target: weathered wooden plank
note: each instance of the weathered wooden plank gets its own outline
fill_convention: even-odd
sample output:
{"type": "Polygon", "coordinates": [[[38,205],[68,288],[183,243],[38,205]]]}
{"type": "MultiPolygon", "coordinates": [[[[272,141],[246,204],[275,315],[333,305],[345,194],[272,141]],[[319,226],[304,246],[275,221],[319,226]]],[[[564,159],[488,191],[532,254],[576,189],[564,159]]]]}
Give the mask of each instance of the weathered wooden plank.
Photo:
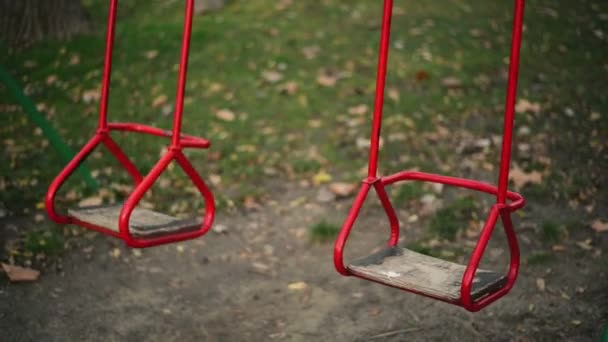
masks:
{"type": "MultiPolygon", "coordinates": [[[[135,208],[131,216],[129,230],[134,236],[143,237],[149,237],[162,235],[166,235],[178,232],[190,231],[198,229],[201,223],[201,219],[180,219],[164,214],[147,209],[139,208],[135,208]]],[[[69,215],[81,221],[119,232],[118,222],[122,205],[111,205],[109,206],[97,206],[76,208],[67,210],[69,215]]]]}
{"type": "MultiPolygon", "coordinates": [[[[353,274],[378,281],[398,288],[409,289],[422,293],[445,299],[452,302],[457,302],[460,298],[461,282],[466,266],[425,255],[400,247],[392,247],[355,261],[347,267],[353,274]]],[[[506,282],[506,277],[500,273],[479,269],[473,283],[472,297],[476,299],[480,298],[503,286],[506,282]]]]}

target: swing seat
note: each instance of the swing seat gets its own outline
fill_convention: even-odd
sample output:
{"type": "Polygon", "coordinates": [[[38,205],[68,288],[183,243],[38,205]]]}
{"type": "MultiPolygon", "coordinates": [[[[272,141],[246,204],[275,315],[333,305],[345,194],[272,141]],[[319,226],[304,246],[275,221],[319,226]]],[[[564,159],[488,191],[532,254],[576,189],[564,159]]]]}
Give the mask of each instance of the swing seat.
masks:
{"type": "Polygon", "coordinates": [[[108,102],[116,17],[118,0],[110,0],[106,41],[106,46],[98,126],[93,136],[63,169],[51,183],[45,197],[45,208],[49,217],[55,222],[61,224],[74,224],[121,239],[130,247],[143,248],[192,239],[202,236],[210,230],[215,216],[215,207],[214,196],[183,150],[187,148],[205,149],[210,147],[210,141],[201,137],[182,134],[182,127],[188,58],[194,8],[194,0],[187,0],[179,69],[177,91],[173,116],[173,125],[170,131],[139,123],[123,122],[108,122],[108,102]],[[97,206],[68,209],[67,213],[60,213],[55,208],[55,199],[58,191],[65,182],[85,160],[99,144],[104,146],[132,178],[134,187],[122,205],[97,206]],[[150,210],[137,207],[140,201],[172,163],[180,167],[198,191],[204,203],[204,213],[200,219],[180,219],[150,210]],[[162,156],[147,173],[143,174],[111,135],[115,132],[132,132],[166,138],[171,140],[162,156]]]}
{"type": "MultiPolygon", "coordinates": [[[[348,270],[354,275],[389,286],[443,300],[448,302],[457,303],[461,297],[461,282],[466,266],[425,255],[398,246],[386,248],[369,256],[354,261],[348,266],[348,270]]],[[[505,286],[508,278],[503,274],[482,269],[478,269],[474,278],[471,295],[473,299],[477,300],[505,286]]]]}
{"type": "MultiPolygon", "coordinates": [[[[199,218],[185,219],[179,219],[165,214],[142,208],[135,208],[132,213],[129,222],[129,230],[130,234],[137,238],[148,238],[172,235],[179,233],[194,231],[200,228],[203,220],[199,218]]],[[[120,234],[119,225],[119,217],[122,209],[122,205],[110,205],[108,206],[93,206],[68,209],[68,215],[73,219],[84,225],[107,230],[120,234]]]]}

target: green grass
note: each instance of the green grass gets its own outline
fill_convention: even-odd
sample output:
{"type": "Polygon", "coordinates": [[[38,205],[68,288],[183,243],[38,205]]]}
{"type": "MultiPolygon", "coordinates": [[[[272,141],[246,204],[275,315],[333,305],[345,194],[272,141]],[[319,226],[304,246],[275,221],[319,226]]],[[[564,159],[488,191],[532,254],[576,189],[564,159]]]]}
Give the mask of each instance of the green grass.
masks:
{"type": "Polygon", "coordinates": [[[411,201],[416,200],[423,196],[425,192],[420,182],[413,182],[411,183],[406,183],[397,187],[395,192],[394,199],[396,203],[406,203],[411,201]]]}
{"type": "Polygon", "coordinates": [[[33,255],[42,254],[49,256],[60,253],[64,247],[64,238],[60,231],[56,229],[41,229],[27,232],[24,239],[23,247],[24,253],[33,255]]]}
{"type": "MultiPolygon", "coordinates": [[[[214,192],[229,193],[235,205],[252,190],[240,185],[251,184],[263,190],[260,183],[269,176],[289,179],[308,178],[321,169],[347,180],[360,178],[368,149],[356,147],[356,141],[369,135],[371,113],[351,114],[349,109],[363,104],[373,108],[375,70],[381,3],[367,0],[309,2],[296,0],[284,11],[263,0],[237,1],[222,11],[194,19],[183,131],[211,139],[211,150],[187,152],[206,180],[210,174],[221,176],[221,184],[213,186],[214,192]],[[316,82],[321,70],[329,70],[341,76],[335,86],[327,87],[316,82]],[[214,116],[217,110],[225,108],[237,114],[234,121],[223,121],[214,116]],[[283,79],[273,84],[261,75],[268,70],[280,72],[283,79]],[[298,85],[293,94],[281,91],[288,81],[298,85]],[[308,59],[302,51],[317,47],[316,56],[308,59]]],[[[381,167],[384,174],[411,168],[457,174],[462,157],[454,154],[463,132],[481,138],[500,133],[510,30],[512,1],[455,0],[402,1],[395,12],[387,83],[389,90],[385,105],[381,167]],[[441,79],[454,76],[463,82],[463,88],[453,91],[441,86],[441,79]],[[415,75],[422,70],[430,77],[419,82],[415,75]],[[436,137],[438,126],[446,128],[448,135],[436,137]]],[[[551,154],[552,163],[546,179],[554,179],[535,192],[535,201],[576,198],[581,190],[605,182],[606,159],[592,157],[601,154],[602,138],[608,133],[608,98],[604,92],[608,71],[605,60],[607,48],[595,32],[604,24],[599,14],[608,12],[608,4],[596,1],[540,0],[527,4],[519,96],[543,104],[541,114],[518,113],[516,125],[532,127],[532,135],[515,137],[526,143],[546,146],[547,151],[513,155],[524,169],[536,169],[539,154],[551,154]],[[567,107],[576,112],[576,120],[562,114],[567,107]],[[587,119],[592,111],[601,116],[592,122],[587,119]]],[[[171,118],[152,106],[153,99],[165,94],[173,104],[182,21],[182,1],[159,4],[141,0],[121,1],[117,34],[110,106],[110,119],[141,122],[164,128],[171,127],[171,118]],[[143,54],[151,49],[160,52],[156,58],[148,61],[143,54]]],[[[96,33],[63,42],[49,41],[0,55],[0,60],[25,86],[27,91],[70,145],[77,149],[94,133],[98,103],[82,101],[83,93],[99,87],[103,61],[104,27],[107,0],[86,0],[98,29],[96,33]]],[[[0,86],[0,159],[9,162],[0,163],[0,201],[13,213],[23,213],[39,204],[50,181],[62,167],[60,160],[19,109],[14,109],[7,93],[0,86]]],[[[160,150],[167,141],[134,135],[116,137],[142,170],[148,170],[157,161],[160,150]]],[[[108,158],[90,158],[87,163],[92,170],[102,170],[111,164],[116,172],[99,178],[103,185],[129,181],[108,158]]],[[[448,238],[455,236],[459,213],[442,212],[434,224],[439,234],[448,238]]],[[[158,192],[160,200],[182,196],[189,185],[185,182],[158,192]]],[[[420,194],[417,188],[403,187],[396,196],[406,201],[420,194]]],[[[497,164],[497,150],[484,157],[488,164],[497,164]]],[[[83,185],[76,180],[66,186],[82,191],[83,185]]],[[[178,180],[179,172],[169,176],[178,180]]]]}
{"type": "Polygon", "coordinates": [[[555,243],[559,242],[564,239],[566,231],[563,227],[555,223],[550,221],[546,221],[541,224],[540,229],[540,236],[543,242],[550,243],[555,243]]]}
{"type": "Polygon", "coordinates": [[[340,231],[340,226],[324,221],[319,222],[314,224],[309,228],[309,232],[311,241],[316,242],[324,243],[332,241],[336,238],[340,231]]]}
{"type": "Polygon", "coordinates": [[[551,262],[555,260],[555,255],[549,252],[536,252],[529,256],[528,256],[526,260],[528,265],[543,265],[551,262]]]}
{"type": "Polygon", "coordinates": [[[407,245],[406,248],[416,252],[422,254],[435,257],[440,257],[441,255],[441,251],[437,248],[433,248],[427,245],[423,242],[412,242],[407,245]]]}
{"type": "Polygon", "coordinates": [[[454,240],[457,236],[459,232],[467,227],[468,221],[474,217],[476,206],[475,200],[470,197],[464,197],[455,200],[445,207],[438,210],[431,219],[429,225],[430,231],[437,236],[443,239],[454,240]]]}

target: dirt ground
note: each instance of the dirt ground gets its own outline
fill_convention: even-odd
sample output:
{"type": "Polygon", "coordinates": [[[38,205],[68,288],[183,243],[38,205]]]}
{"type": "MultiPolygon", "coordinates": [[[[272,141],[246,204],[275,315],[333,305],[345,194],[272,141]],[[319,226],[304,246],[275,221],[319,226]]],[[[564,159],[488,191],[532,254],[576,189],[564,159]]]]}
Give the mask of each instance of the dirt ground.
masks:
{"type": "MultiPolygon", "coordinates": [[[[555,253],[555,259],[545,264],[523,265],[517,284],[508,296],[478,313],[468,313],[463,309],[357,279],[339,276],[332,265],[332,243],[310,243],[307,227],[324,217],[336,222],[343,221],[351,199],[338,200],[331,205],[315,203],[316,191],[282,183],[273,193],[278,194],[258,210],[218,215],[216,224],[226,229],[225,233],[211,232],[201,239],[137,252],[124,247],[119,241],[98,235],[76,243],[60,262],[45,270],[38,282],[30,284],[10,284],[4,276],[0,276],[0,329],[3,341],[381,341],[598,341],[608,318],[608,269],[600,257],[575,245],[567,245],[565,251],[555,253]],[[543,290],[538,286],[538,277],[546,281],[543,290]]],[[[385,219],[378,206],[365,207],[349,248],[351,255],[366,255],[386,237],[385,219]]],[[[517,219],[524,260],[537,249],[525,219],[517,219]]],[[[506,256],[499,237],[488,254],[488,265],[500,265],[506,256]]],[[[406,238],[414,238],[422,232],[409,223],[404,229],[406,238]]],[[[525,211],[539,210],[530,204],[525,211]]],[[[604,236],[600,246],[608,244],[604,236]]]]}

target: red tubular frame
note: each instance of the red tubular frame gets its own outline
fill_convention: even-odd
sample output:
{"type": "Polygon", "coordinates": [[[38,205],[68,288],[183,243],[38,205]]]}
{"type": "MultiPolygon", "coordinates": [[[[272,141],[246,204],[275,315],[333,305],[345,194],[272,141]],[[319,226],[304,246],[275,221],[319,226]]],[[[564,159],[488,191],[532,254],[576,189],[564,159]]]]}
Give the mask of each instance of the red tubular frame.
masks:
{"type": "Polygon", "coordinates": [[[102,89],[98,127],[93,137],[66,166],[52,182],[45,197],[46,211],[53,221],[63,224],[75,224],[120,238],[129,246],[137,248],[148,247],[195,238],[204,235],[211,227],[215,214],[215,204],[213,195],[193,166],[183,153],[184,148],[207,148],[211,145],[207,139],[181,134],[181,130],[191,32],[194,7],[194,0],[186,0],[184,31],[182,44],[173,127],[171,132],[138,123],[107,123],[107,116],[112,64],[112,57],[118,0],[110,0],[102,89]],[[128,172],[133,179],[136,186],[123,205],[119,218],[119,232],[114,231],[85,222],[69,216],[56,213],[55,202],[56,193],[66,180],[99,144],[103,144],[128,172]],[[146,239],[133,238],[128,228],[131,214],[141,199],[173,160],[177,162],[193,182],[199,191],[205,202],[205,212],[201,226],[198,230],[146,239]],[[132,162],[110,135],[111,131],[123,131],[140,133],[169,138],[171,139],[168,150],[147,175],[143,176],[132,162]]]}
{"type": "Polygon", "coordinates": [[[478,311],[508,293],[515,283],[518,273],[520,261],[518,244],[510,214],[524,206],[526,200],[519,194],[507,190],[511,152],[515,106],[524,10],[524,0],[515,0],[512,42],[504,120],[504,126],[498,186],[478,181],[414,171],[403,171],[392,175],[377,177],[379,146],[389,46],[393,0],[384,0],[384,6],[378,65],[375,103],[368,166],[368,174],[355,198],[354,203],[336,240],[334,248],[334,266],[341,275],[358,277],[377,282],[375,280],[354,274],[345,266],[343,254],[348,237],[371,188],[375,189],[389,220],[391,231],[388,246],[396,246],[399,238],[399,222],[384,187],[403,181],[420,181],[444,184],[490,194],[496,196],[496,203],[492,206],[462,278],[460,300],[452,301],[408,289],[403,290],[415,293],[461,306],[470,311],[478,311]],[[471,296],[474,277],[499,217],[502,221],[509,247],[510,258],[506,284],[501,288],[475,301],[471,296]]]}

